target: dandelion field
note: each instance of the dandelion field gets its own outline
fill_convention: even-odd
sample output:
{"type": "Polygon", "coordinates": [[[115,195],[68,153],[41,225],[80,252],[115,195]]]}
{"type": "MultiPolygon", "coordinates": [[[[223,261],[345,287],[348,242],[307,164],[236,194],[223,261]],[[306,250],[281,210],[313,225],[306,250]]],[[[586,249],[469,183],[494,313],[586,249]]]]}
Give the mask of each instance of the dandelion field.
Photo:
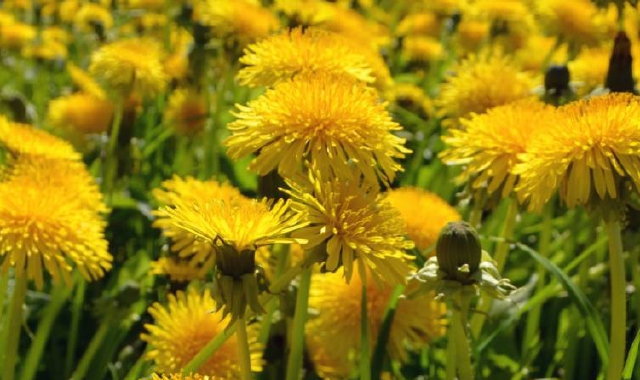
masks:
{"type": "Polygon", "coordinates": [[[635,84],[640,71],[640,9],[635,2],[574,0],[183,0],[3,0],[0,9],[0,379],[226,380],[231,379],[573,379],[640,380],[640,103],[635,84]]]}

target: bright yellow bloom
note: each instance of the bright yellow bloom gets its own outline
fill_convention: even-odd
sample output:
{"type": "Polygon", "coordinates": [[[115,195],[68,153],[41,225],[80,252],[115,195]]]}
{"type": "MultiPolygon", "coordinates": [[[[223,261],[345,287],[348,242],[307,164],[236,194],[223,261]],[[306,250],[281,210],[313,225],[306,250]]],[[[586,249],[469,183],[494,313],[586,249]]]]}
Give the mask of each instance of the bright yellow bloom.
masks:
{"type": "MultiPolygon", "coordinates": [[[[169,295],[168,305],[164,306],[155,302],[148,311],[154,319],[154,323],[145,325],[146,333],[141,334],[141,339],[149,343],[150,348],[145,357],[153,361],[157,371],[170,373],[179,371],[214,337],[221,333],[227,326],[229,317],[225,317],[219,312],[212,312],[215,308],[215,303],[208,288],[202,293],[191,287],[187,293],[179,292],[175,295],[169,295]]],[[[225,379],[241,379],[236,335],[234,333],[198,370],[202,375],[219,377],[225,379]]],[[[261,346],[257,341],[257,330],[249,327],[249,335],[252,370],[258,372],[262,369],[261,346]]]]}
{"type": "Polygon", "coordinates": [[[610,27],[607,25],[610,21],[606,18],[606,11],[599,11],[596,5],[589,0],[574,0],[570,1],[562,0],[541,0],[536,3],[541,22],[544,24],[552,35],[561,35],[568,41],[578,44],[586,44],[593,45],[605,38],[610,27]]]}
{"type": "Polygon", "coordinates": [[[48,115],[48,120],[54,127],[81,134],[98,134],[106,132],[109,128],[113,114],[113,104],[107,100],[101,99],[85,93],[76,93],[51,100],[49,104],[48,115]]]}
{"type": "Polygon", "coordinates": [[[390,190],[387,194],[387,199],[400,213],[405,222],[408,237],[414,242],[419,250],[423,251],[433,246],[436,242],[442,228],[449,222],[462,220],[460,214],[444,200],[435,194],[422,189],[410,187],[403,187],[390,190]]]}
{"type": "Polygon", "coordinates": [[[83,92],[91,95],[99,99],[106,99],[106,93],[100,86],[88,73],[77,66],[70,62],[67,65],[67,70],[75,86],[76,86],[83,92]]]}
{"type": "Polygon", "coordinates": [[[410,151],[404,147],[405,139],[392,134],[402,127],[393,121],[373,89],[348,77],[322,74],[312,76],[299,76],[292,80],[280,83],[246,106],[239,106],[239,111],[234,115],[239,119],[227,126],[233,133],[225,142],[230,158],[237,159],[259,151],[249,168],[263,176],[276,168],[284,177],[290,177],[301,171],[303,160],[307,159],[323,173],[335,172],[340,178],[348,174],[350,166],[355,165],[371,183],[377,183],[377,176],[386,182],[393,181],[396,172],[403,169],[394,159],[403,157],[410,151]]]}
{"type": "Polygon", "coordinates": [[[409,264],[406,262],[413,257],[406,254],[405,250],[413,248],[413,243],[405,239],[404,224],[399,213],[378,191],[378,187],[359,180],[355,174],[344,178],[321,178],[311,170],[307,181],[286,181],[292,190],[288,191],[294,201],[294,208],[308,214],[309,225],[295,232],[292,236],[307,239],[309,243],[304,247],[307,251],[320,244],[326,244],[327,259],[325,264],[328,271],[334,271],[340,267],[344,267],[344,275],[348,282],[352,277],[355,262],[360,269],[370,268],[375,278],[391,284],[404,283],[409,264]]]}
{"type": "Polygon", "coordinates": [[[417,34],[420,35],[426,35],[434,37],[439,37],[443,26],[442,20],[433,13],[416,13],[405,16],[397,26],[396,34],[399,36],[404,36],[417,34]]]}
{"type": "MultiPolygon", "coordinates": [[[[535,34],[528,37],[523,47],[515,51],[515,60],[523,70],[537,74],[541,73],[547,68],[543,65],[556,64],[565,64],[568,56],[567,45],[563,44],[556,48],[557,41],[557,37],[546,36],[539,34],[535,34]],[[555,48],[548,62],[545,62],[546,56],[555,48]]],[[[571,74],[573,81],[573,71],[571,74]]]]}
{"type": "Polygon", "coordinates": [[[629,94],[608,94],[571,103],[559,108],[555,117],[545,121],[550,126],[533,137],[525,153],[518,155],[521,163],[514,168],[514,174],[520,175],[520,181],[517,187],[518,195],[524,200],[530,200],[529,209],[540,210],[556,190],[560,188],[560,196],[570,208],[580,205],[590,205],[608,200],[617,200],[621,195],[622,180],[629,180],[636,189],[640,188],[640,98],[629,94]]]}
{"type": "Polygon", "coordinates": [[[320,24],[333,16],[333,4],[331,4],[321,0],[275,0],[274,4],[274,8],[284,14],[287,18],[289,22],[289,25],[312,26],[320,24]]]}
{"type": "Polygon", "coordinates": [[[99,25],[106,31],[112,28],[113,24],[113,19],[110,10],[98,4],[90,3],[84,3],[74,16],[74,26],[80,31],[86,33],[94,32],[96,25],[99,25]]]}
{"type": "Polygon", "coordinates": [[[206,99],[203,95],[192,89],[176,89],[169,97],[167,106],[164,115],[164,122],[166,126],[174,128],[176,132],[186,135],[193,135],[201,132],[204,128],[206,120],[209,116],[208,112],[206,99]]]}
{"type": "Polygon", "coordinates": [[[150,274],[168,276],[171,281],[180,282],[188,282],[194,280],[202,279],[206,276],[207,267],[200,267],[188,262],[182,261],[175,258],[163,257],[150,263],[150,274]]]}
{"type": "MultiPolygon", "coordinates": [[[[183,375],[180,373],[169,374],[169,375],[165,374],[159,375],[154,372],[151,376],[151,380],[227,380],[221,378],[217,376],[204,376],[197,374],[187,375],[183,375]]],[[[142,378],[139,380],[147,380],[147,378],[142,378]]]]}
{"type": "Polygon", "coordinates": [[[424,90],[416,85],[411,83],[397,83],[384,95],[389,99],[398,105],[418,114],[420,116],[424,118],[428,117],[433,114],[433,103],[430,97],[425,94],[424,90]]]}
{"type": "Polygon", "coordinates": [[[162,54],[159,47],[153,40],[135,39],[129,39],[114,42],[104,45],[92,54],[89,71],[94,77],[98,78],[108,86],[125,96],[134,90],[140,97],[152,97],[163,91],[166,85],[167,78],[160,60],[162,54]]]}
{"type": "Polygon", "coordinates": [[[458,25],[456,34],[458,43],[466,51],[476,51],[488,37],[490,32],[490,22],[483,20],[476,20],[463,18],[458,25]]]}
{"type": "Polygon", "coordinates": [[[343,73],[365,82],[372,82],[376,79],[371,75],[371,69],[365,57],[352,49],[349,42],[342,36],[326,31],[315,29],[308,29],[304,32],[300,27],[287,32],[277,35],[246,47],[244,56],[240,58],[240,62],[246,65],[238,74],[238,78],[241,84],[252,86],[271,86],[300,74],[319,73],[339,74],[343,73]]]}
{"type": "Polygon", "coordinates": [[[37,29],[31,25],[17,22],[12,23],[0,24],[0,48],[13,49],[19,49],[35,39],[37,35],[37,29]]]}
{"type": "Polygon", "coordinates": [[[377,49],[381,46],[388,45],[390,41],[389,31],[382,25],[366,18],[356,11],[350,8],[328,3],[327,6],[328,16],[321,22],[317,26],[323,29],[331,31],[344,36],[353,41],[357,41],[357,44],[372,49],[377,49]]]}
{"type": "Polygon", "coordinates": [[[472,112],[481,113],[493,107],[531,96],[531,90],[534,86],[533,80],[519,69],[511,60],[504,56],[497,54],[491,55],[483,54],[481,55],[474,55],[458,64],[454,69],[454,74],[450,75],[441,86],[440,93],[436,99],[436,104],[440,109],[440,115],[448,116],[455,119],[468,116],[472,112]]]}
{"type": "Polygon", "coordinates": [[[67,142],[44,131],[25,124],[14,123],[4,119],[0,114],[0,145],[15,156],[38,156],[51,159],[80,160],[81,156],[73,149],[72,145],[67,142]]]}
{"type": "Polygon", "coordinates": [[[609,67],[609,61],[613,49],[609,46],[602,46],[600,47],[590,48],[586,47],[582,49],[575,59],[569,62],[568,66],[571,77],[570,78],[576,85],[576,92],[582,95],[585,95],[599,87],[604,87],[609,67]]]}
{"type": "Polygon", "coordinates": [[[518,177],[510,172],[518,161],[518,155],[524,153],[530,139],[551,119],[553,108],[537,100],[524,100],[489,109],[485,114],[471,114],[469,118],[460,120],[461,129],[450,129],[442,139],[448,146],[440,155],[441,160],[450,165],[464,165],[464,169],[457,179],[461,184],[470,181],[472,189],[485,188],[489,194],[499,191],[504,198],[511,193],[518,177]]]}
{"type": "MultiPolygon", "coordinates": [[[[360,323],[362,283],[358,278],[349,283],[342,281],[342,273],[313,274],[309,300],[309,307],[319,314],[307,323],[305,330],[310,358],[313,362],[316,370],[323,379],[342,379],[351,378],[356,367],[360,351],[360,323]]],[[[445,305],[433,299],[433,293],[413,299],[403,299],[398,302],[391,327],[387,349],[391,358],[403,362],[408,360],[407,349],[419,349],[426,346],[430,341],[443,335],[445,331],[445,305]]],[[[387,285],[380,287],[369,278],[367,285],[367,313],[369,324],[369,332],[372,342],[376,342],[393,287],[387,285]]]]}
{"type": "MultiPolygon", "coordinates": [[[[227,203],[240,201],[244,198],[238,189],[226,183],[221,183],[214,181],[201,181],[190,177],[182,178],[175,176],[173,178],[162,183],[162,188],[154,189],[152,194],[162,205],[171,206],[182,200],[205,202],[212,200],[219,200],[227,203]]],[[[196,235],[175,226],[172,219],[162,212],[158,212],[154,226],[162,229],[163,235],[172,240],[171,250],[181,258],[189,258],[192,263],[200,264],[208,262],[213,265],[213,246],[207,241],[201,239],[196,235]]]]}
{"type": "MultiPolygon", "coordinates": [[[[22,168],[16,168],[17,172],[0,182],[0,254],[3,258],[1,270],[4,276],[12,266],[18,276],[24,276],[35,281],[38,288],[43,287],[43,266],[56,284],[63,280],[67,285],[71,284],[71,272],[76,268],[88,281],[102,277],[111,267],[112,256],[107,252],[107,242],[104,236],[105,223],[94,209],[88,206],[88,201],[100,198],[96,187],[87,185],[85,175],[74,175],[72,169],[62,173],[57,171],[61,165],[68,164],[77,169],[77,163],[58,161],[58,165],[52,164],[37,165],[37,175],[25,175],[22,168]]],[[[21,165],[29,165],[28,159],[21,165]]]]}
{"type": "Polygon", "coordinates": [[[196,8],[195,13],[196,19],[212,27],[217,36],[226,39],[238,41],[242,46],[268,36],[272,32],[278,29],[280,25],[278,20],[270,11],[255,3],[247,0],[222,1],[218,0],[205,0],[201,9],[196,8]]]}
{"type": "Polygon", "coordinates": [[[437,39],[425,36],[406,36],[402,43],[402,55],[406,60],[429,62],[443,59],[445,55],[443,46],[437,39]]]}
{"type": "Polygon", "coordinates": [[[46,41],[35,41],[22,47],[21,54],[24,58],[33,58],[43,60],[60,60],[66,58],[68,53],[66,45],[56,41],[46,41]]]}

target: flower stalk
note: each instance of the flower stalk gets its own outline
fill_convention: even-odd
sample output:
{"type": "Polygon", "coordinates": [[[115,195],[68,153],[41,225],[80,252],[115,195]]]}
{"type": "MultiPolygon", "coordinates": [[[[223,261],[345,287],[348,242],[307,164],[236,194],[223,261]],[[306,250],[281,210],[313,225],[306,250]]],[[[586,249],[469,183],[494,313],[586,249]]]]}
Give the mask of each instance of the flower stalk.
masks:
{"type": "Polygon", "coordinates": [[[606,228],[609,239],[609,260],[611,288],[611,313],[609,366],[607,372],[607,379],[612,380],[616,380],[621,378],[624,364],[626,344],[626,308],[625,271],[620,222],[613,218],[607,218],[606,222],[606,228]]]}
{"type": "Polygon", "coordinates": [[[243,317],[239,317],[236,323],[236,332],[238,343],[238,349],[241,372],[241,378],[244,380],[250,380],[253,376],[251,370],[251,360],[249,348],[249,344],[246,325],[246,319],[243,317]]]}
{"type": "Polygon", "coordinates": [[[288,358],[286,374],[286,380],[298,380],[300,377],[300,372],[302,368],[302,362],[304,346],[304,327],[307,319],[308,311],[308,302],[311,278],[312,268],[309,267],[304,269],[301,274],[296,297],[296,305],[293,323],[289,357],[288,358]]]}
{"type": "Polygon", "coordinates": [[[26,292],[26,286],[27,280],[25,274],[14,278],[14,286],[13,297],[9,309],[8,322],[6,326],[7,330],[5,337],[6,341],[4,344],[4,357],[2,371],[2,379],[7,380],[14,380],[15,368],[18,352],[22,320],[22,313],[26,292]]]}

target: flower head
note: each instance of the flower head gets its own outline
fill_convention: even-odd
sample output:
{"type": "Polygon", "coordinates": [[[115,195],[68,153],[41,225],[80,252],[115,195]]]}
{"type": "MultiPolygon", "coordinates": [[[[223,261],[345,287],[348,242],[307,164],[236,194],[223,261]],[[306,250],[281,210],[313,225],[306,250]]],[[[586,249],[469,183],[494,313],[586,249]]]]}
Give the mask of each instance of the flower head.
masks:
{"type": "MultiPolygon", "coordinates": [[[[197,374],[187,375],[183,375],[180,373],[169,374],[169,375],[165,374],[159,375],[154,372],[151,376],[151,380],[223,380],[218,376],[204,376],[197,374]]],[[[143,378],[142,380],[147,380],[147,378],[143,378]]]]}
{"type": "Polygon", "coordinates": [[[609,67],[609,61],[612,51],[611,47],[604,46],[591,48],[587,47],[581,49],[580,53],[573,60],[568,63],[568,67],[571,75],[571,81],[575,83],[579,94],[585,95],[599,87],[605,86],[604,85],[609,67]]]}
{"type": "Polygon", "coordinates": [[[311,170],[307,181],[286,181],[291,188],[288,192],[295,201],[294,207],[299,210],[308,214],[309,225],[295,232],[294,236],[308,239],[307,249],[326,243],[326,259],[325,266],[328,271],[334,271],[340,267],[344,267],[344,275],[348,282],[353,275],[354,263],[358,263],[360,269],[369,268],[375,278],[392,284],[404,282],[404,278],[408,270],[408,260],[412,259],[404,250],[413,248],[413,243],[405,239],[404,224],[397,210],[378,192],[377,187],[362,181],[354,175],[346,178],[322,178],[311,170]]]}
{"type": "Polygon", "coordinates": [[[87,280],[100,279],[111,267],[112,256],[107,252],[107,242],[104,236],[105,223],[97,212],[105,210],[100,202],[101,196],[95,185],[87,183],[87,172],[78,171],[80,163],[65,161],[50,161],[28,158],[19,158],[9,175],[4,175],[0,185],[0,254],[3,258],[1,270],[5,275],[10,267],[14,268],[17,276],[23,276],[25,271],[28,278],[35,281],[38,288],[43,286],[43,267],[50,275],[54,283],[64,280],[67,284],[71,283],[71,273],[75,266],[87,280]],[[65,172],[58,171],[65,165],[72,165],[65,172]]]}
{"type": "Polygon", "coordinates": [[[86,33],[95,31],[96,27],[101,28],[106,31],[110,29],[113,25],[113,19],[110,10],[98,4],[90,3],[84,3],[76,13],[74,19],[74,25],[80,31],[86,33]]]}
{"type": "Polygon", "coordinates": [[[154,96],[164,90],[167,79],[160,59],[162,54],[159,47],[153,40],[135,39],[128,39],[114,42],[104,45],[92,54],[89,71],[92,75],[101,80],[110,87],[125,96],[134,90],[142,97],[154,96]]]}
{"type": "MultiPolygon", "coordinates": [[[[347,283],[342,280],[342,273],[313,274],[309,300],[309,305],[318,315],[309,321],[305,329],[309,354],[316,370],[322,378],[331,378],[340,379],[349,378],[357,364],[357,359],[360,348],[360,323],[362,283],[359,278],[347,283]]],[[[417,349],[426,346],[430,341],[443,335],[445,331],[445,304],[434,300],[433,294],[427,294],[421,297],[399,300],[395,312],[386,349],[393,360],[408,361],[407,348],[417,349]]],[[[380,330],[393,288],[387,285],[380,287],[372,281],[367,281],[367,314],[371,339],[375,342],[380,330]]]]}
{"type": "Polygon", "coordinates": [[[478,56],[474,55],[458,64],[454,71],[441,86],[440,93],[436,100],[436,105],[440,108],[440,112],[443,116],[456,117],[467,117],[471,112],[481,113],[493,107],[531,96],[530,90],[534,87],[534,82],[507,58],[501,55],[494,55],[490,56],[483,54],[478,56]]]}
{"type": "Polygon", "coordinates": [[[300,28],[296,28],[287,32],[276,35],[248,46],[245,50],[245,54],[239,61],[247,66],[237,74],[241,84],[254,86],[271,86],[300,74],[317,73],[330,73],[339,74],[343,73],[365,82],[371,82],[375,80],[371,73],[371,69],[365,57],[350,47],[352,43],[342,36],[322,30],[311,28],[304,31],[300,28]]]}
{"type": "Polygon", "coordinates": [[[520,162],[512,172],[520,176],[520,181],[517,187],[519,197],[524,200],[529,200],[529,209],[540,210],[559,187],[560,196],[570,208],[580,205],[590,205],[620,198],[622,182],[626,180],[633,184],[636,189],[640,188],[640,128],[638,122],[640,118],[640,98],[630,94],[614,93],[573,102],[559,108],[554,118],[547,122],[550,126],[533,137],[525,152],[519,155],[520,162]]]}
{"type": "Polygon", "coordinates": [[[542,22],[552,34],[562,36],[567,40],[579,44],[587,44],[592,45],[596,44],[605,36],[608,30],[606,12],[599,11],[596,5],[589,0],[574,0],[570,1],[558,0],[543,0],[536,3],[540,19],[542,22]]]}
{"type": "MultiPolygon", "coordinates": [[[[155,363],[156,370],[169,373],[180,371],[204,346],[227,326],[228,318],[224,318],[220,313],[212,313],[215,303],[209,291],[200,292],[191,287],[187,293],[179,292],[175,295],[170,295],[167,306],[155,303],[148,310],[154,319],[154,323],[145,325],[146,332],[141,335],[142,340],[148,342],[150,348],[147,352],[146,357],[155,363]]],[[[218,377],[225,379],[240,379],[239,361],[236,335],[234,334],[200,367],[199,374],[218,377]]],[[[249,334],[252,371],[260,371],[262,366],[261,353],[261,347],[257,340],[256,330],[249,327],[249,334]]]]}
{"type": "Polygon", "coordinates": [[[172,127],[179,133],[187,135],[191,135],[196,134],[204,129],[205,123],[208,116],[206,101],[205,97],[194,90],[188,89],[178,89],[169,96],[167,107],[164,114],[164,121],[167,125],[172,127]]]}
{"type": "Polygon", "coordinates": [[[106,132],[109,128],[113,114],[113,105],[110,101],[96,97],[92,95],[84,93],[76,93],[51,100],[49,104],[48,117],[49,122],[54,126],[61,129],[82,134],[98,134],[106,132]]]}
{"type": "Polygon", "coordinates": [[[67,70],[75,86],[76,86],[83,92],[91,95],[97,98],[102,99],[106,99],[106,93],[100,86],[88,73],[72,63],[68,62],[67,65],[67,70]]]}
{"type": "Polygon", "coordinates": [[[436,38],[425,36],[408,36],[403,40],[402,47],[402,54],[407,60],[414,61],[430,62],[442,59],[444,56],[444,49],[441,43],[436,38]]]}
{"type": "Polygon", "coordinates": [[[26,124],[14,123],[7,120],[0,115],[0,146],[2,146],[14,156],[38,156],[52,159],[75,160],[80,160],[80,154],[74,150],[71,144],[42,130],[38,129],[26,124]]]}
{"type": "Polygon", "coordinates": [[[448,148],[441,152],[440,157],[444,162],[450,165],[464,165],[463,170],[457,179],[461,184],[469,181],[472,189],[485,188],[489,194],[499,191],[504,198],[511,193],[519,177],[511,172],[518,161],[518,155],[524,153],[530,138],[549,122],[553,108],[537,100],[523,100],[489,109],[486,113],[478,114],[472,113],[470,117],[460,120],[461,128],[448,130],[446,135],[442,137],[448,148]]]}
{"type": "Polygon", "coordinates": [[[199,267],[188,262],[170,257],[163,257],[150,263],[150,274],[166,276],[172,281],[179,282],[187,282],[204,278],[206,273],[206,267],[199,267]]]}
{"type": "Polygon", "coordinates": [[[441,230],[448,222],[461,220],[461,217],[457,210],[451,206],[441,198],[434,194],[422,189],[410,187],[405,187],[390,190],[387,194],[387,199],[400,213],[405,222],[408,237],[414,242],[419,250],[423,251],[434,245],[441,230]]]}
{"type": "Polygon", "coordinates": [[[439,37],[443,24],[441,19],[434,13],[425,12],[423,13],[416,13],[408,15],[401,20],[397,27],[396,34],[400,36],[415,35],[413,34],[422,35],[428,35],[434,37],[439,37]]]}
{"type": "Polygon", "coordinates": [[[239,119],[228,125],[233,134],[225,141],[230,157],[237,159],[259,151],[249,167],[262,176],[277,168],[284,177],[290,177],[301,170],[301,162],[307,159],[323,173],[335,172],[340,177],[347,175],[351,164],[355,165],[371,183],[377,183],[377,176],[386,182],[394,180],[395,172],[403,168],[393,159],[405,157],[409,150],[404,147],[405,140],[391,133],[402,128],[393,122],[384,105],[380,103],[374,90],[348,77],[319,73],[312,76],[298,76],[292,80],[280,83],[261,97],[245,106],[239,106],[239,111],[234,115],[239,119]]]}

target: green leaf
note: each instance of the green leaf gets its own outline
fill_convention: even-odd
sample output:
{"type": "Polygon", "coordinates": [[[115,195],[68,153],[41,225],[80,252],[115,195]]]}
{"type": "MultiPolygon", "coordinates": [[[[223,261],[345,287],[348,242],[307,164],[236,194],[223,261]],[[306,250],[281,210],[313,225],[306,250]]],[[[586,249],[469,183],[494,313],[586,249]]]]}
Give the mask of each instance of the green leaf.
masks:
{"type": "Polygon", "coordinates": [[[638,331],[629,351],[624,368],[623,373],[623,380],[629,380],[632,378],[635,367],[636,367],[637,361],[638,352],[640,344],[640,331],[638,331]]]}
{"type": "Polygon", "coordinates": [[[394,290],[390,298],[386,309],[383,316],[383,320],[377,340],[372,358],[371,367],[371,378],[375,380],[380,379],[383,367],[384,359],[391,328],[399,298],[404,290],[404,286],[398,285],[394,290]]]}

